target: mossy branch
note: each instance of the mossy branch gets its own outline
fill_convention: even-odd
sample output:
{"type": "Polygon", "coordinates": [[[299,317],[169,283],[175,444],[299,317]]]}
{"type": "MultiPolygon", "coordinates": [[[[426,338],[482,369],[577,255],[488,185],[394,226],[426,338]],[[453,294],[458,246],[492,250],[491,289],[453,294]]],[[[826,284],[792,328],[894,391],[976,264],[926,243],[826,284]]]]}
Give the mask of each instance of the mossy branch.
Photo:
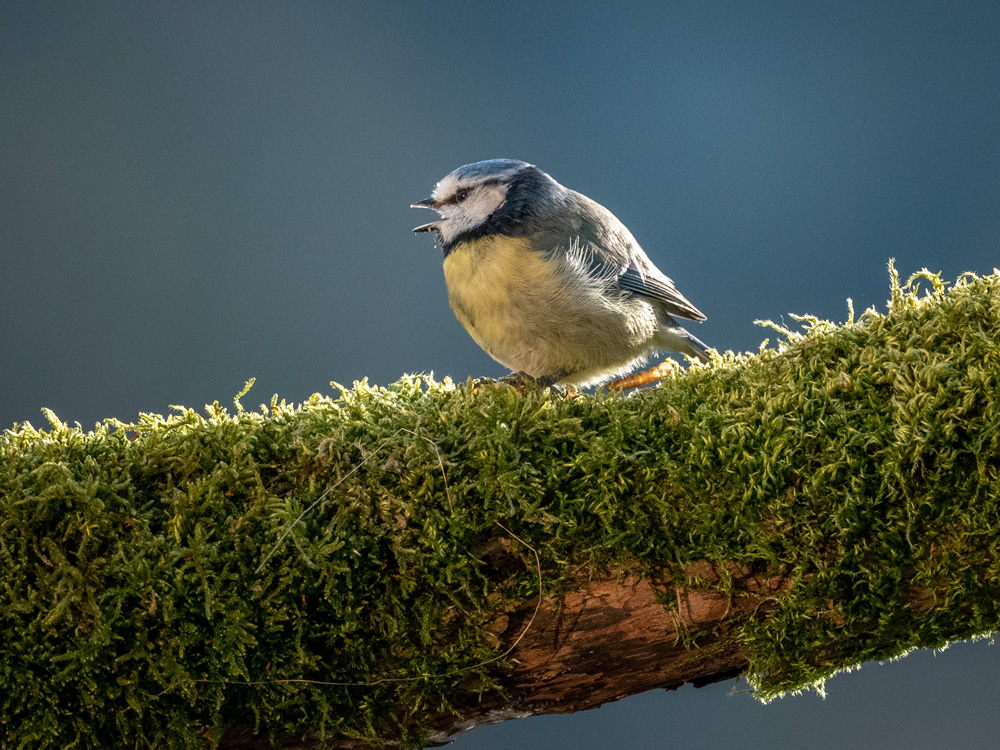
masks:
{"type": "Polygon", "coordinates": [[[63,424],[49,412],[50,430],[17,425],[0,443],[0,746],[22,747],[338,746],[389,739],[411,747],[479,722],[536,712],[575,710],[639,690],[743,675],[762,698],[817,685],[838,670],[996,631],[1000,619],[1000,276],[964,277],[948,291],[936,276],[923,273],[927,293],[894,281],[889,310],[838,326],[811,318],[778,349],[694,368],[631,398],[601,394],[568,400],[547,393],[407,378],[385,389],[358,384],[335,399],[315,396],[297,408],[275,401],[258,412],[179,409],[174,416],[143,415],[135,425],[109,420],[89,432],[63,424]]]}

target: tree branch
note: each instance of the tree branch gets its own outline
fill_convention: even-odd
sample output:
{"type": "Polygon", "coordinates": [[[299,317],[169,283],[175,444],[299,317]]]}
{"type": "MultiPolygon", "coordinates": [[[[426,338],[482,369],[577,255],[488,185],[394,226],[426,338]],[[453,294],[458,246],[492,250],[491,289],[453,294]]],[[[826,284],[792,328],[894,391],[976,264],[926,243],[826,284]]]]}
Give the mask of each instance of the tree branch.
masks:
{"type": "Polygon", "coordinates": [[[538,713],[582,710],[644,690],[744,676],[762,698],[817,684],[840,669],[997,630],[1000,612],[1000,277],[964,278],[947,294],[937,277],[923,273],[929,294],[893,283],[890,310],[839,327],[810,318],[782,349],[695,368],[632,398],[601,394],[567,401],[550,393],[405,379],[383,390],[359,384],[336,400],[315,396],[297,408],[275,401],[255,413],[209,406],[206,414],[146,415],[135,425],[110,420],[90,432],[68,427],[50,414],[51,430],[19,425],[0,441],[0,742],[14,746],[361,747],[388,742],[417,747],[485,722],[538,713]]]}

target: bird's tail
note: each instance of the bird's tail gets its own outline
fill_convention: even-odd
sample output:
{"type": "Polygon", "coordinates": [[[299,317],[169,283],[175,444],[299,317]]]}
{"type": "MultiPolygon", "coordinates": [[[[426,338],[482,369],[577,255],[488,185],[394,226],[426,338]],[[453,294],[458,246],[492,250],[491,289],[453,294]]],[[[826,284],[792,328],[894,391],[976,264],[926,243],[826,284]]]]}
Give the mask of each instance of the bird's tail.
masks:
{"type": "Polygon", "coordinates": [[[704,363],[708,363],[710,360],[709,353],[709,348],[699,339],[689,332],[685,331],[686,337],[691,347],[691,351],[687,352],[704,363]]]}
{"type": "Polygon", "coordinates": [[[663,325],[657,338],[657,343],[664,349],[675,351],[697,358],[701,362],[706,363],[710,361],[708,346],[699,339],[670,319],[670,324],[663,325]]]}

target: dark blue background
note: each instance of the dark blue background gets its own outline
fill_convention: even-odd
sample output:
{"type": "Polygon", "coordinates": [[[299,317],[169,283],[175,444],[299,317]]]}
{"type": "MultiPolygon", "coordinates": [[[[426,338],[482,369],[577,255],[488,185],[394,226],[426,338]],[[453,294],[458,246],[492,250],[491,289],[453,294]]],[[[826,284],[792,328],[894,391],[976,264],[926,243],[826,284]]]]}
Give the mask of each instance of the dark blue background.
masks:
{"type": "MultiPolygon", "coordinates": [[[[258,384],[243,403],[258,404],[275,392],[292,402],[363,377],[383,385],[410,371],[456,377],[504,374],[463,332],[447,307],[438,251],[427,236],[408,233],[427,216],[407,208],[457,165],[495,156],[528,160],[609,207],[628,225],[652,258],[710,318],[694,332],[719,349],[754,350],[768,334],[752,321],[805,312],[842,321],[849,296],[859,312],[888,298],[887,260],[894,256],[903,277],[925,266],[953,280],[962,271],[991,272],[1000,250],[1000,4],[994,2],[817,2],[479,3],[7,2],[0,7],[0,424],[43,423],[40,406],[81,423],[230,399],[252,375],[258,384]]],[[[726,685],[639,696],[587,714],[513,722],[464,735],[455,748],[927,748],[993,747],[1000,732],[1000,660],[989,646],[962,644],[937,657],[926,652],[829,682],[830,698],[792,697],[764,706],[726,685]]]]}

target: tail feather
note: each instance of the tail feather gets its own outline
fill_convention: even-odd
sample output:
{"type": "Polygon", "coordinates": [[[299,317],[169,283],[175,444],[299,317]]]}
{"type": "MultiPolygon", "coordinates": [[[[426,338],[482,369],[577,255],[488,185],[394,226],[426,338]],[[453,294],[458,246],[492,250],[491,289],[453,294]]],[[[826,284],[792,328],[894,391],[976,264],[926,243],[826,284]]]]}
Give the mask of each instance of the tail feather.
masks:
{"type": "Polygon", "coordinates": [[[710,362],[709,350],[708,346],[688,331],[684,330],[685,337],[690,346],[690,350],[682,353],[690,354],[704,363],[710,362]]]}
{"type": "Polygon", "coordinates": [[[710,362],[709,347],[687,330],[677,325],[671,318],[670,322],[662,327],[656,341],[657,345],[666,350],[676,351],[696,358],[704,363],[710,362]]]}

